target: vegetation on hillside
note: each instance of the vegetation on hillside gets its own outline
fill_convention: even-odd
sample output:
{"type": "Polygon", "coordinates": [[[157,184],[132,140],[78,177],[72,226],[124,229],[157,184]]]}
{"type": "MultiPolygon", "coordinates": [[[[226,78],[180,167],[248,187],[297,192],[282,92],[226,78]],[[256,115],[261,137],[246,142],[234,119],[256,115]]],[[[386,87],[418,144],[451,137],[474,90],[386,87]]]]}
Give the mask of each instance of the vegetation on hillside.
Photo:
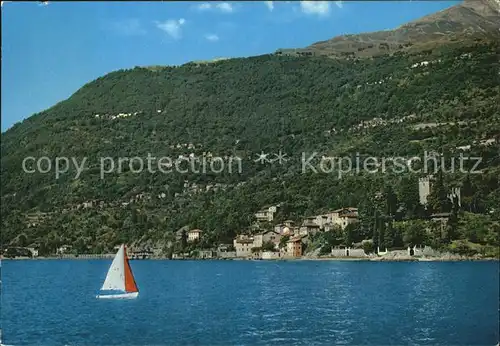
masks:
{"type": "Polygon", "coordinates": [[[140,68],[116,71],[87,84],[67,100],[16,125],[2,135],[1,158],[2,237],[4,245],[39,243],[45,253],[53,252],[61,244],[71,244],[82,251],[106,252],[121,241],[167,245],[176,243],[175,232],[184,226],[205,230],[203,248],[229,241],[234,235],[246,231],[254,221],[253,214],[264,205],[280,203],[279,220],[301,218],[343,206],[359,206],[362,223],[343,236],[345,242],[373,239],[375,243],[394,246],[421,241],[437,246],[461,246],[458,240],[492,246],[497,244],[500,215],[500,166],[498,139],[500,124],[497,42],[479,42],[475,46],[443,48],[411,55],[399,54],[363,60],[338,60],[270,55],[154,69],[140,68]],[[419,204],[417,187],[419,174],[366,173],[346,174],[340,179],[337,174],[301,172],[301,152],[338,156],[361,154],[382,157],[423,155],[425,151],[442,153],[446,159],[459,155],[461,146],[471,145],[466,155],[481,157],[480,174],[445,173],[439,180],[443,187],[431,197],[431,209],[426,211],[419,204]],[[241,173],[136,173],[126,164],[122,173],[108,173],[101,180],[99,162],[100,157],[147,157],[148,153],[155,157],[187,155],[239,156],[243,163],[241,173]],[[29,157],[74,157],[80,162],[87,156],[86,168],[76,180],[74,167],[56,180],[53,172],[27,174],[22,171],[23,158],[29,157]],[[449,224],[446,232],[429,231],[423,235],[418,235],[424,227],[415,220],[440,211],[453,211],[457,221],[449,224]],[[290,159],[282,165],[255,162],[258,152],[277,153],[281,150],[290,159]],[[462,210],[444,200],[441,191],[462,185],[462,210]],[[497,138],[497,143],[482,144],[485,140],[497,138]],[[94,200],[91,206],[81,204],[94,200]]]}

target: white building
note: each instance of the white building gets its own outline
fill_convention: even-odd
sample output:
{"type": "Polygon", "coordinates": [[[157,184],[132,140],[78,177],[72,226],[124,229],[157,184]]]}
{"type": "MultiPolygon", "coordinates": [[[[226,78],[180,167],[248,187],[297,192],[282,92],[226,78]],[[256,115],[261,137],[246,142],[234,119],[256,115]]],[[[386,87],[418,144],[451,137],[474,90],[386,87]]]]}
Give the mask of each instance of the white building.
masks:
{"type": "Polygon", "coordinates": [[[257,221],[266,222],[272,222],[274,219],[274,215],[277,211],[277,206],[271,206],[263,208],[256,213],[255,214],[257,221]]]}
{"type": "Polygon", "coordinates": [[[248,257],[252,255],[252,251],[253,245],[254,242],[252,237],[243,236],[239,236],[233,240],[233,244],[236,250],[236,256],[239,257],[248,257]]]}
{"type": "Polygon", "coordinates": [[[188,241],[191,242],[199,240],[201,237],[201,235],[202,231],[198,229],[193,229],[188,232],[188,241]]]}

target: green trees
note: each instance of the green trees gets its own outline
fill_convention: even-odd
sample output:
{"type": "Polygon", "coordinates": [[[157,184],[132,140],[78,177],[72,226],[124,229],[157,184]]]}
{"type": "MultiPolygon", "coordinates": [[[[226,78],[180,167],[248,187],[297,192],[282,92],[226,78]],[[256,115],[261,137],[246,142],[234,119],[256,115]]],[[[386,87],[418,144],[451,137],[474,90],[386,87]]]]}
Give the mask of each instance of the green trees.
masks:
{"type": "Polygon", "coordinates": [[[268,242],[264,242],[261,249],[263,251],[275,251],[275,248],[274,243],[270,242],[272,241],[266,241],[268,242]]]}
{"type": "Polygon", "coordinates": [[[23,233],[22,233],[18,235],[15,240],[15,245],[21,247],[26,247],[28,244],[28,237],[23,233]]]}
{"type": "Polygon", "coordinates": [[[392,185],[387,185],[385,188],[384,192],[386,201],[386,205],[385,212],[387,216],[391,216],[391,217],[395,215],[398,207],[398,201],[397,196],[393,189],[392,185]]]}
{"type": "Polygon", "coordinates": [[[186,249],[187,245],[187,234],[186,230],[183,229],[181,232],[180,247],[182,252],[183,251],[186,249]]]}
{"type": "Polygon", "coordinates": [[[280,239],[279,246],[280,249],[286,248],[286,245],[288,241],[290,238],[290,236],[286,235],[284,236],[280,239]]]}
{"type": "Polygon", "coordinates": [[[426,240],[425,230],[425,226],[421,223],[412,223],[403,229],[403,242],[405,246],[423,245],[425,238],[426,240]]]}
{"type": "Polygon", "coordinates": [[[85,243],[85,240],[81,237],[79,237],[75,242],[73,245],[73,249],[75,250],[77,254],[83,254],[87,253],[87,247],[85,243]]]}
{"type": "Polygon", "coordinates": [[[436,213],[446,213],[451,211],[452,207],[452,203],[448,197],[448,192],[449,190],[445,187],[444,182],[443,174],[442,170],[439,170],[436,176],[436,179],[431,190],[431,192],[428,198],[428,203],[432,211],[436,213]]]}
{"type": "MultiPolygon", "coordinates": [[[[328,235],[324,242],[330,246],[372,239],[375,246],[401,246],[404,231],[395,222],[425,217],[423,208],[418,202],[418,174],[351,172],[340,177],[335,173],[302,172],[301,152],[337,157],[361,155],[378,157],[422,155],[423,151],[444,151],[456,156],[455,147],[472,143],[470,155],[483,158],[484,173],[470,176],[463,181],[462,207],[469,212],[487,214],[489,218],[500,220],[500,199],[498,145],[482,146],[473,142],[491,138],[500,131],[497,100],[500,90],[496,78],[499,65],[495,52],[499,43],[494,42],[474,52],[471,60],[456,61],[467,50],[462,47],[413,55],[401,54],[357,61],[267,55],[242,59],[234,59],[196,67],[190,64],[175,68],[138,68],[113,72],[85,85],[69,99],[18,124],[2,135],[0,168],[2,237],[5,245],[14,244],[17,236],[24,233],[28,243],[41,243],[44,251],[53,252],[64,243],[95,248],[101,243],[104,252],[120,242],[148,241],[170,248],[167,244],[177,242],[176,250],[187,248],[186,233],[177,241],[163,237],[187,225],[203,229],[206,235],[204,247],[230,241],[235,235],[247,230],[254,221],[253,214],[265,205],[282,203],[276,216],[276,223],[290,218],[297,220],[345,206],[359,206],[361,224],[328,235]],[[243,162],[243,171],[234,173],[133,173],[128,166],[101,179],[99,157],[147,157],[148,152],[154,156],[176,158],[183,155],[239,156],[243,162]],[[57,180],[50,174],[24,174],[20,168],[25,156],[43,156],[88,157],[88,168],[76,179],[69,173],[57,180]],[[275,162],[264,164],[253,162],[262,150],[272,156],[280,150],[287,154],[288,161],[280,165],[275,162]],[[428,75],[422,70],[409,68],[414,61],[441,59],[428,75]],[[458,120],[468,121],[465,125],[416,126],[458,120]],[[42,210],[47,215],[30,223],[27,215],[42,210]],[[103,201],[103,207],[79,208],[84,202],[103,201]],[[375,117],[387,122],[372,127],[365,124],[375,117]],[[119,113],[131,114],[125,118],[111,119],[119,113]]],[[[449,186],[459,186],[463,176],[446,173],[440,178],[429,199],[433,212],[451,211],[451,202],[447,197],[449,186]]],[[[458,224],[449,236],[485,240],[486,234],[468,235],[460,230],[462,215],[457,214],[458,224]]]]}
{"type": "Polygon", "coordinates": [[[366,254],[368,255],[376,252],[376,250],[372,241],[371,240],[367,240],[362,242],[362,247],[365,253],[366,254]]]}
{"type": "Polygon", "coordinates": [[[399,199],[404,206],[404,215],[408,218],[413,218],[419,215],[422,207],[419,202],[418,183],[418,177],[415,175],[404,175],[401,179],[399,186],[399,199]]]}
{"type": "Polygon", "coordinates": [[[362,228],[358,224],[354,223],[355,224],[350,224],[345,227],[341,232],[342,236],[342,241],[345,246],[350,246],[354,243],[359,242],[363,240],[365,235],[362,228]]]}

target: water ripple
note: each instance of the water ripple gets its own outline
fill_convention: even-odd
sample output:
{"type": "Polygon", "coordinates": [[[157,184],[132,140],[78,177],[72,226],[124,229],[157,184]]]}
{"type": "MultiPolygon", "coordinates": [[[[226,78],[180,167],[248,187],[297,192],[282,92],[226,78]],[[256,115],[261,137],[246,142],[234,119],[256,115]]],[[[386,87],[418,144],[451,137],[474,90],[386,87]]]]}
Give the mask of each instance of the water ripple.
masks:
{"type": "Polygon", "coordinates": [[[141,292],[138,299],[129,301],[101,301],[94,298],[109,266],[109,261],[6,261],[2,263],[2,323],[4,342],[15,346],[34,345],[75,346],[98,345],[287,345],[493,345],[498,342],[498,263],[399,263],[290,261],[286,262],[174,261],[133,261],[132,266],[141,292]]]}

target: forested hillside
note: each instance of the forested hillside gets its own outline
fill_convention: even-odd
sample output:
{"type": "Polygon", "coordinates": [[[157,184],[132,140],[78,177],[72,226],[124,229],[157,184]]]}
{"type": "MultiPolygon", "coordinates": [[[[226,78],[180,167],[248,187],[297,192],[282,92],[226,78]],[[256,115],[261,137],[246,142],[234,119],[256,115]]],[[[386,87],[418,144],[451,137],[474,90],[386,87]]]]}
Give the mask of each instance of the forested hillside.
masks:
{"type": "MultiPolygon", "coordinates": [[[[482,157],[481,174],[444,174],[441,181],[446,187],[463,186],[463,210],[487,217],[487,222],[499,221],[500,188],[499,134],[500,130],[498,41],[483,40],[463,47],[446,46],[413,54],[400,53],[368,59],[342,60],[271,55],[152,69],[138,67],[111,73],[85,85],[67,100],[27,119],[2,134],[1,159],[2,236],[4,245],[40,243],[50,252],[63,243],[80,248],[90,247],[95,252],[105,251],[122,241],[152,241],[166,244],[174,238],[174,232],[184,226],[205,229],[207,246],[224,241],[248,228],[253,223],[253,214],[264,205],[282,203],[279,219],[298,219],[332,208],[359,205],[363,219],[360,237],[370,238],[375,210],[388,214],[385,202],[376,201],[374,196],[394,194],[404,219],[411,219],[420,213],[418,203],[418,174],[348,174],[339,179],[337,174],[301,172],[301,152],[338,156],[359,154],[381,157],[421,155],[426,151],[442,152],[447,158],[458,155],[468,144],[467,155],[482,157]],[[127,169],[120,174],[107,174],[101,179],[99,165],[100,157],[147,157],[148,153],[155,157],[204,156],[237,156],[242,158],[242,173],[135,173],[127,169]],[[88,157],[87,168],[76,180],[73,170],[56,179],[54,173],[23,173],[23,159],[29,157],[88,157]],[[281,150],[290,159],[282,165],[255,162],[258,153],[277,153],[281,150]]],[[[491,244],[497,230],[485,225],[487,232],[481,235],[456,234],[455,238],[491,244]]],[[[436,202],[432,211],[439,212],[444,207],[436,202]]]]}

